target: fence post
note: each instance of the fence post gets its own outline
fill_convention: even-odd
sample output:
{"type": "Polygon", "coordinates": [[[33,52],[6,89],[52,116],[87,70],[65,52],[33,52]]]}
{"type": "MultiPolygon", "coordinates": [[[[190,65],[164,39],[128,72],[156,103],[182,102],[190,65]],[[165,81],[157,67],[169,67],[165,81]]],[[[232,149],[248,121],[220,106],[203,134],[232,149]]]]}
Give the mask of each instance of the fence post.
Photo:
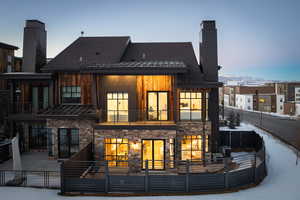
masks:
{"type": "Polygon", "coordinates": [[[148,164],[148,160],[146,160],[145,163],[145,191],[146,193],[149,192],[149,184],[148,186],[149,182],[149,171],[148,164]]]}
{"type": "Polygon", "coordinates": [[[300,151],[297,151],[296,158],[296,165],[298,165],[299,152],[300,151]]]}
{"type": "Polygon", "coordinates": [[[106,159],[104,163],[105,167],[104,165],[105,169],[105,192],[108,193],[109,191],[109,175],[108,162],[106,159]]]}
{"type": "Polygon", "coordinates": [[[61,194],[64,195],[65,194],[65,190],[64,177],[64,166],[65,168],[64,164],[65,165],[64,161],[62,161],[60,167],[60,172],[61,186],[61,194]]]}
{"type": "Polygon", "coordinates": [[[190,166],[190,160],[187,160],[186,163],[186,186],[185,184],[186,188],[186,192],[189,192],[189,180],[190,166]]]}

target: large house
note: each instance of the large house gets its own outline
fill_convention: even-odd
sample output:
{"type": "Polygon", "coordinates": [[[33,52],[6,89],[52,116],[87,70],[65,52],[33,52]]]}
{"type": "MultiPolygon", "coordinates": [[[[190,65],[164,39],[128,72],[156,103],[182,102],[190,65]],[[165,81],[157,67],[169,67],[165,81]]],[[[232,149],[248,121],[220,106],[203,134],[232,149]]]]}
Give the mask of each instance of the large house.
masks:
{"type": "Polygon", "coordinates": [[[137,43],[131,40],[129,36],[107,37],[81,37],[77,39],[54,58],[46,65],[46,35],[45,24],[36,20],[27,20],[24,30],[24,47],[22,72],[3,73],[2,78],[7,79],[10,85],[12,102],[7,119],[11,128],[11,137],[19,133],[24,150],[44,149],[48,151],[50,156],[59,159],[68,158],[85,147],[89,143],[93,143],[95,160],[109,160],[109,166],[120,166],[119,160],[130,160],[149,161],[149,169],[157,169],[161,170],[172,168],[174,160],[198,160],[204,158],[206,152],[218,152],[219,117],[218,106],[218,88],[223,85],[218,81],[217,32],[214,21],[205,21],[201,24],[202,30],[202,40],[200,44],[200,64],[197,60],[191,42],[161,42],[137,43]]]}

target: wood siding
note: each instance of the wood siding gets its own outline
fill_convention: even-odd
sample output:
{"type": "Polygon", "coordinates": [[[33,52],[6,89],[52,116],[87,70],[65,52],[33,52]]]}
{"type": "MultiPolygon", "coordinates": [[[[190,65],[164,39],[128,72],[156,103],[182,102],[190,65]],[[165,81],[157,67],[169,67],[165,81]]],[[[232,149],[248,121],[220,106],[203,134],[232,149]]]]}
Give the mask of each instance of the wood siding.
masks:
{"type": "Polygon", "coordinates": [[[61,90],[63,86],[80,86],[81,88],[81,104],[92,104],[92,93],[91,89],[92,83],[92,75],[90,74],[80,74],[76,73],[69,74],[59,73],[57,78],[55,81],[55,104],[60,104],[61,102],[61,90]]]}
{"type": "Polygon", "coordinates": [[[174,90],[173,92],[174,84],[174,77],[172,76],[164,75],[150,76],[144,75],[146,76],[137,76],[137,95],[138,109],[144,111],[148,110],[147,109],[147,92],[150,91],[167,91],[169,96],[168,102],[169,116],[169,120],[174,120],[174,109],[176,109],[174,106],[174,90]]]}
{"type": "MultiPolygon", "coordinates": [[[[0,73],[6,73],[7,71],[7,66],[10,64],[13,71],[14,69],[14,50],[12,50],[4,49],[0,48],[0,73]],[[12,62],[10,63],[8,61],[8,56],[9,54],[12,58],[12,62]]],[[[0,89],[7,89],[7,81],[5,80],[1,80],[0,78],[0,89]]]]}

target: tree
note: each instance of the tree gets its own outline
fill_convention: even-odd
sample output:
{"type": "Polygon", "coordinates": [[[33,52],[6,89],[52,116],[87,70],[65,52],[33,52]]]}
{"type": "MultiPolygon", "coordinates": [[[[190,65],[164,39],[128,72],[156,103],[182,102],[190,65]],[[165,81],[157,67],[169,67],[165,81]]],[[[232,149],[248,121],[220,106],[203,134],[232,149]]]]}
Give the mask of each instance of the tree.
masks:
{"type": "Polygon", "coordinates": [[[233,111],[231,111],[228,118],[229,124],[228,123],[229,128],[234,129],[235,127],[235,115],[233,111]]]}

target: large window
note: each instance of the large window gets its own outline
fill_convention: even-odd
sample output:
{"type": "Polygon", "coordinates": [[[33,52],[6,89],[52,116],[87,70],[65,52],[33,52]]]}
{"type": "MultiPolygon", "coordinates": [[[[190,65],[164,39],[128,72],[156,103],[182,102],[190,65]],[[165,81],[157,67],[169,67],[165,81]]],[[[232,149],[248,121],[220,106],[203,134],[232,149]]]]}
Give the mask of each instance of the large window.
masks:
{"type": "MultiPolygon", "coordinates": [[[[193,135],[191,136],[185,136],[182,138],[181,147],[181,159],[183,160],[198,161],[202,159],[203,145],[202,136],[200,135],[193,135]]],[[[206,136],[205,141],[205,151],[208,152],[208,136],[206,136]]]]}
{"type": "Polygon", "coordinates": [[[116,92],[112,93],[107,93],[107,121],[110,122],[127,122],[128,120],[128,93],[122,92],[116,92]]]}
{"type": "Polygon", "coordinates": [[[201,120],[202,118],[202,93],[200,92],[180,92],[180,119],[183,120],[201,120]]]}
{"type": "Polygon", "coordinates": [[[128,163],[123,161],[127,161],[128,159],[128,139],[120,138],[106,138],[105,141],[105,159],[110,162],[108,162],[109,166],[128,166],[128,163]]]}
{"type": "Polygon", "coordinates": [[[62,89],[62,103],[81,103],[81,90],[80,86],[63,86],[62,89]]]}
{"type": "Polygon", "coordinates": [[[68,158],[79,151],[79,129],[75,128],[59,128],[58,141],[59,139],[59,157],[62,158],[68,158]]]}
{"type": "Polygon", "coordinates": [[[153,92],[148,92],[148,120],[168,120],[168,92],[164,92],[157,91],[153,92]]]}

